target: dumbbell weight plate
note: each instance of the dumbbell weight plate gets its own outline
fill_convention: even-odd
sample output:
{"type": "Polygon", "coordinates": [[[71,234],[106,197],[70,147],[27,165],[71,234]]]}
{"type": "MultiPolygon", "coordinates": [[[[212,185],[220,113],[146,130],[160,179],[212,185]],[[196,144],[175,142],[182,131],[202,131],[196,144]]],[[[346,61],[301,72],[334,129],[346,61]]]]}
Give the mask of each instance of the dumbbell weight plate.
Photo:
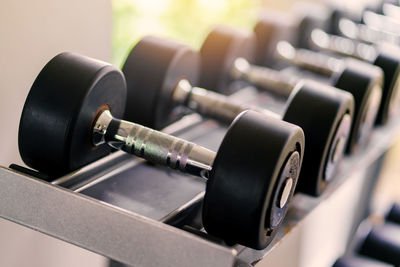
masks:
{"type": "Polygon", "coordinates": [[[256,41],[255,64],[263,66],[269,66],[277,62],[273,55],[276,47],[277,43],[282,40],[286,40],[291,42],[295,41],[296,30],[295,25],[293,18],[286,13],[275,11],[268,10],[263,12],[261,17],[257,23],[254,28],[254,32],[256,37],[256,41]]]}
{"type": "Polygon", "coordinates": [[[177,118],[170,117],[174,108],[172,101],[168,101],[172,96],[173,90],[180,79],[185,78],[195,85],[198,80],[198,76],[200,60],[199,56],[186,46],[180,44],[176,42],[161,38],[150,36],[145,37],[132,49],[125,62],[122,70],[126,78],[128,91],[127,96],[127,104],[124,119],[149,127],[156,129],[160,129],[177,118]]]}
{"type": "Polygon", "coordinates": [[[354,120],[347,148],[347,153],[354,153],[360,147],[367,142],[371,129],[375,121],[377,111],[381,100],[383,79],[383,73],[380,69],[367,63],[351,59],[344,59],[344,66],[343,71],[337,71],[332,77],[331,84],[335,87],[342,89],[349,92],[353,95],[355,101],[354,120]]]}
{"type": "Polygon", "coordinates": [[[395,112],[399,108],[400,73],[400,53],[398,47],[392,47],[388,45],[378,47],[379,52],[377,57],[374,62],[374,65],[380,67],[383,71],[385,75],[383,88],[381,105],[380,105],[377,117],[377,124],[385,124],[389,119],[395,112]]]}
{"type": "Polygon", "coordinates": [[[342,155],[346,140],[349,134],[354,108],[354,104],[353,97],[347,92],[319,83],[305,80],[297,85],[287,102],[283,120],[301,126],[305,134],[307,142],[307,148],[298,185],[297,190],[303,192],[316,196],[321,194],[334,174],[335,166],[340,160],[337,155],[342,155]]]}
{"type": "Polygon", "coordinates": [[[362,255],[373,258],[398,266],[400,265],[400,226],[396,224],[387,223],[375,227],[370,231],[361,245],[358,252],[362,255]]]}
{"type": "Polygon", "coordinates": [[[396,203],[394,203],[391,207],[386,217],[386,220],[391,222],[396,223],[400,225],[400,204],[396,203]]]}
{"type": "Polygon", "coordinates": [[[54,58],[43,68],[33,84],[25,103],[20,122],[18,139],[20,153],[23,160],[27,165],[43,173],[56,177],[72,171],[110,153],[110,148],[106,145],[98,147],[91,146],[91,128],[96,113],[102,109],[109,109],[117,116],[122,116],[125,107],[126,87],[124,77],[118,69],[104,62],[96,61],[71,53],[62,53],[54,58]]]}
{"type": "Polygon", "coordinates": [[[280,200],[285,188],[285,183],[288,178],[292,179],[292,185],[288,197],[290,202],[297,181],[298,173],[303,156],[304,136],[300,128],[280,120],[269,118],[254,111],[246,111],[237,117],[229,129],[219,149],[207,184],[203,210],[203,224],[209,234],[221,237],[231,243],[239,243],[253,248],[262,249],[272,240],[275,232],[287,211],[287,204],[280,208],[280,200]],[[283,168],[286,164],[290,168],[283,168]]]}
{"type": "Polygon", "coordinates": [[[209,90],[211,90],[223,93],[227,93],[227,87],[230,81],[230,73],[235,59],[239,57],[245,58],[250,62],[252,62],[254,57],[255,41],[255,36],[249,32],[233,29],[229,27],[219,26],[212,30],[204,42],[200,50],[201,58],[201,72],[199,86],[209,90]],[[235,31],[234,35],[231,31],[235,31]]]}

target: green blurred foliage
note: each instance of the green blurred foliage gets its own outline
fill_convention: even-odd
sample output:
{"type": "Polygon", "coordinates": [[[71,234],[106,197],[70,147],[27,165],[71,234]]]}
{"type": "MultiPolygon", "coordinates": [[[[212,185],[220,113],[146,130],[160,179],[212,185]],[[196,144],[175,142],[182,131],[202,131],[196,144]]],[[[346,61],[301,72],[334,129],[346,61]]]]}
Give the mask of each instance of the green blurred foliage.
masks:
{"type": "Polygon", "coordinates": [[[112,58],[112,62],[117,65],[121,65],[130,48],[140,40],[143,36],[151,34],[164,36],[176,39],[188,44],[197,49],[200,47],[205,37],[215,24],[225,24],[238,27],[251,29],[258,17],[258,9],[260,8],[262,0],[140,0],[112,0],[113,18],[113,34],[112,43],[113,49],[112,58]]]}

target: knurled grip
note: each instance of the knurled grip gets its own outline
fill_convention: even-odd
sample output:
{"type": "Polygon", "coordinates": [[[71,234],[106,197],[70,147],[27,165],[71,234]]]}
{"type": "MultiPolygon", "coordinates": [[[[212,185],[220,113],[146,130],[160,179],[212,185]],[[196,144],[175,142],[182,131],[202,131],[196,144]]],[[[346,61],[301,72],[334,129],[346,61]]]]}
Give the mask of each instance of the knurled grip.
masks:
{"type": "Polygon", "coordinates": [[[212,164],[216,153],[193,143],[141,125],[113,118],[110,120],[106,117],[111,115],[110,111],[106,111],[101,114],[97,120],[95,128],[101,129],[96,125],[101,125],[101,121],[109,122],[104,133],[106,143],[115,148],[140,157],[154,163],[162,165],[198,176],[207,177],[207,172],[211,170],[212,164]]]}

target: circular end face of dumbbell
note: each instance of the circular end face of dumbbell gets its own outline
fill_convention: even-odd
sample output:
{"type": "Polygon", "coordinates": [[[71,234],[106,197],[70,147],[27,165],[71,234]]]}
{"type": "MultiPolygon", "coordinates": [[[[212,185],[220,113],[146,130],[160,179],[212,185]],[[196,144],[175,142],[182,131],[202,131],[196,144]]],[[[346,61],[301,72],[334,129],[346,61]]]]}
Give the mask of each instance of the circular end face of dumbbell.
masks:
{"type": "Polygon", "coordinates": [[[343,61],[344,65],[342,70],[337,72],[333,77],[333,86],[344,90],[351,93],[353,95],[355,102],[354,116],[349,141],[346,149],[347,153],[353,153],[364,146],[368,141],[374,125],[381,101],[383,81],[383,74],[380,68],[357,60],[347,59],[343,61]]]}
{"type": "Polygon", "coordinates": [[[240,30],[225,26],[218,26],[213,29],[206,38],[200,50],[201,58],[201,65],[200,86],[206,89],[223,93],[227,93],[229,82],[232,80],[231,73],[235,59],[239,57],[244,58],[249,62],[253,62],[254,51],[255,47],[255,36],[251,31],[240,30]]]}
{"type": "Polygon", "coordinates": [[[377,57],[374,61],[374,65],[381,68],[384,74],[384,81],[382,94],[382,98],[380,106],[377,117],[376,123],[382,125],[388,122],[389,119],[399,110],[400,102],[400,50],[398,47],[394,47],[388,45],[380,47],[377,57]]]}
{"type": "Polygon", "coordinates": [[[305,134],[306,140],[311,140],[307,144],[298,185],[296,190],[310,195],[317,196],[323,192],[327,185],[334,175],[337,167],[345,151],[345,146],[350,135],[351,123],[354,110],[354,102],[353,97],[350,93],[313,81],[304,80],[297,85],[287,102],[286,110],[283,119],[288,122],[292,123],[301,127],[305,134]]]}
{"type": "Polygon", "coordinates": [[[160,129],[172,122],[180,118],[181,113],[174,113],[177,104],[173,99],[173,94],[177,85],[180,80],[185,79],[195,85],[198,81],[198,77],[200,69],[200,55],[188,46],[169,39],[151,36],[147,36],[140,40],[131,50],[126,60],[122,69],[126,79],[128,94],[127,92],[126,109],[124,119],[149,127],[156,129],[160,129]]]}
{"type": "Polygon", "coordinates": [[[20,155],[27,165],[41,172],[54,177],[65,174],[85,165],[110,153],[110,148],[106,145],[94,147],[91,139],[93,124],[98,113],[102,110],[109,109],[114,116],[122,116],[125,108],[126,86],[124,77],[120,70],[106,63],[76,54],[70,53],[62,53],[51,59],[41,71],[34,82],[25,102],[20,122],[18,139],[20,155]]]}
{"type": "Polygon", "coordinates": [[[203,208],[203,224],[208,233],[223,239],[230,243],[238,243],[256,249],[261,249],[267,246],[274,236],[287,210],[288,204],[292,198],[299,174],[304,148],[304,134],[301,128],[278,119],[270,118],[254,111],[245,111],[238,116],[231,125],[217,153],[207,185],[203,208]]]}
{"type": "Polygon", "coordinates": [[[359,253],[366,256],[385,262],[398,266],[400,265],[400,226],[396,224],[386,223],[379,226],[374,227],[369,233],[365,239],[362,243],[359,249],[359,253]]]}

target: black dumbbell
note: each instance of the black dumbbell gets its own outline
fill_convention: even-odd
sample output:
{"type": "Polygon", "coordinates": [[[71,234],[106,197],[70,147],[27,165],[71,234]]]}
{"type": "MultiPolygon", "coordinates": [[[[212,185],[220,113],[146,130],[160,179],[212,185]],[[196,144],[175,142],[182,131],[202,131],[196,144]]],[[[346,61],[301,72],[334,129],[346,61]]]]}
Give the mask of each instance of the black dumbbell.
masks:
{"type": "MultiPolygon", "coordinates": [[[[133,106],[138,102],[137,109],[143,105],[148,107],[152,103],[158,103],[149,114],[127,111],[127,120],[146,122],[149,127],[157,127],[161,125],[159,121],[169,121],[168,116],[178,106],[184,106],[203,115],[216,119],[221,122],[229,123],[242,111],[248,108],[277,117],[277,114],[257,107],[234,102],[223,95],[197,87],[192,86],[188,80],[193,79],[193,75],[196,71],[200,62],[199,54],[187,46],[173,41],[154,37],[145,37],[131,51],[123,67],[123,71],[127,80],[128,90],[127,106],[133,106]]],[[[311,82],[300,82],[296,85],[290,85],[292,92],[287,103],[286,111],[282,119],[300,126],[311,141],[305,153],[301,174],[298,187],[300,191],[314,195],[320,194],[334,174],[337,165],[344,151],[350,129],[353,110],[353,100],[351,95],[345,92],[329,88],[325,90],[324,86],[311,82]]],[[[229,76],[220,78],[228,82],[230,74],[225,67],[218,70],[214,67],[209,67],[216,72],[211,76],[217,78],[216,74],[229,76]]],[[[235,59],[235,53],[233,49],[226,49],[226,57],[235,59]]],[[[226,40],[225,44],[234,43],[238,50],[244,48],[238,40],[230,42],[226,40]]],[[[216,84],[221,83],[209,80],[210,84],[216,84]]],[[[228,65],[217,61],[219,66],[228,65]]],[[[217,41],[216,46],[222,46],[217,41]]],[[[225,31],[225,39],[228,35],[225,31]]],[[[240,33],[239,39],[243,37],[240,33]]]]}
{"type": "Polygon", "coordinates": [[[349,256],[343,256],[336,260],[332,267],[361,267],[359,266],[366,267],[393,267],[393,265],[392,265],[366,257],[356,255],[353,255],[349,256]]]}
{"type": "MultiPolygon", "coordinates": [[[[255,28],[258,42],[257,49],[258,58],[263,58],[266,54],[270,54],[268,58],[273,54],[271,50],[271,41],[273,35],[277,35],[277,31],[282,38],[282,32],[290,31],[297,38],[285,38],[300,47],[309,47],[313,40],[320,43],[324,41],[320,33],[315,37],[315,29],[318,28],[336,32],[331,27],[341,23],[343,17],[355,17],[342,8],[332,5],[325,5],[308,2],[300,2],[296,4],[291,13],[291,17],[288,17],[284,23],[271,15],[266,16],[258,22],[255,28]],[[290,26],[287,26],[287,20],[291,21],[290,26]],[[314,38],[312,38],[312,32],[314,32],[314,38]]],[[[375,65],[382,68],[384,73],[384,82],[382,94],[382,98],[376,121],[377,124],[383,124],[387,121],[390,110],[395,110],[398,99],[396,99],[396,90],[392,96],[393,88],[397,88],[396,84],[398,79],[399,58],[397,48],[386,45],[384,46],[380,45],[378,51],[379,55],[372,59],[367,60],[372,61],[375,65]]],[[[353,27],[356,30],[367,27],[365,24],[364,25],[343,28],[350,32],[353,27]]],[[[343,47],[343,45],[348,45],[349,41],[345,44],[336,42],[336,48],[342,50],[349,47],[343,47]]],[[[373,48],[367,50],[365,45],[357,51],[370,52],[373,48]]],[[[335,42],[329,43],[325,39],[324,45],[331,45],[335,46],[335,42]]]]}
{"type": "Polygon", "coordinates": [[[240,48],[245,47],[249,52],[249,45],[255,42],[254,33],[241,31],[225,26],[218,26],[212,30],[206,38],[200,50],[202,61],[202,73],[200,81],[200,85],[214,84],[219,86],[208,88],[217,91],[224,92],[227,87],[226,81],[241,79],[256,85],[262,91],[267,92],[281,103],[285,108],[282,119],[295,124],[303,128],[307,140],[311,140],[307,147],[298,186],[299,191],[314,195],[319,195],[333,176],[337,165],[344,152],[351,125],[351,118],[353,111],[351,96],[346,92],[315,82],[288,77],[275,70],[250,64],[251,59],[246,59],[240,55],[240,48]],[[210,75],[206,70],[213,69],[214,73],[210,75]],[[221,53],[228,50],[226,54],[221,53]]]}
{"type": "Polygon", "coordinates": [[[376,13],[379,9],[383,7],[383,2],[373,7],[370,5],[361,5],[357,8],[350,8],[345,5],[339,5],[336,3],[329,3],[325,4],[306,2],[297,2],[291,13],[291,17],[302,17],[302,23],[298,30],[295,45],[304,48],[308,48],[309,44],[308,39],[313,29],[319,28],[331,34],[339,35],[344,34],[352,36],[356,38],[371,42],[380,42],[384,40],[398,44],[398,22],[393,18],[376,13]]]}
{"type": "Polygon", "coordinates": [[[376,119],[382,95],[383,73],[380,68],[358,60],[349,58],[339,59],[327,55],[304,49],[296,49],[286,41],[282,41],[277,44],[276,55],[282,60],[296,66],[324,76],[330,77],[329,83],[335,87],[340,88],[351,93],[354,97],[355,101],[355,108],[354,117],[348,149],[349,152],[354,152],[366,144],[372,131],[374,123],[376,119]]]}
{"type": "Polygon", "coordinates": [[[386,215],[386,219],[387,221],[395,223],[400,224],[400,204],[396,203],[392,205],[390,209],[386,215]]]}
{"type": "Polygon", "coordinates": [[[376,124],[385,124],[398,108],[399,106],[400,98],[400,48],[387,44],[382,44],[376,47],[371,45],[356,41],[343,37],[328,34],[322,30],[317,29],[312,32],[310,40],[314,47],[340,55],[356,58],[370,63],[382,69],[384,74],[384,81],[381,102],[377,117],[376,124]]]}
{"type": "Polygon", "coordinates": [[[290,13],[267,10],[263,11],[258,21],[254,27],[254,32],[257,38],[254,62],[255,64],[263,66],[276,67],[277,62],[274,56],[276,46],[279,41],[285,40],[300,47],[307,47],[308,41],[307,39],[310,34],[312,29],[317,28],[326,29],[328,22],[325,13],[328,11],[321,5],[307,4],[301,5],[296,5],[290,13]]]}
{"type": "Polygon", "coordinates": [[[71,53],[63,53],[53,58],[42,70],[32,86],[23,109],[19,130],[19,149],[23,160],[29,166],[51,176],[61,175],[72,171],[109,153],[110,148],[116,148],[138,156],[150,161],[208,179],[207,183],[202,216],[205,228],[209,234],[216,236],[230,243],[238,243],[257,249],[264,248],[272,239],[287,210],[287,204],[292,197],[300,169],[304,148],[304,134],[300,127],[250,111],[243,112],[233,121],[217,153],[195,144],[137,124],[118,119],[114,116],[123,116],[126,98],[126,84],[122,72],[109,64],[71,53]]]}
{"type": "Polygon", "coordinates": [[[355,250],[361,255],[376,259],[396,266],[400,266],[400,226],[395,224],[385,223],[381,225],[372,226],[370,230],[364,232],[359,239],[356,245],[355,250]]]}

